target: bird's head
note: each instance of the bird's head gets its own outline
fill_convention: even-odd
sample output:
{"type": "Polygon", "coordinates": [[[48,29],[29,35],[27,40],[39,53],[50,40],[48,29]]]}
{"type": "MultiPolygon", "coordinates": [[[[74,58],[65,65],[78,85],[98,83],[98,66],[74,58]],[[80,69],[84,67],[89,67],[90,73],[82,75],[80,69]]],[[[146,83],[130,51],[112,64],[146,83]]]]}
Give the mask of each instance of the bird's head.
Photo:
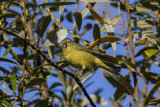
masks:
{"type": "Polygon", "coordinates": [[[62,49],[66,49],[68,46],[72,46],[74,42],[70,39],[69,38],[65,38],[62,42],[62,49]]]}

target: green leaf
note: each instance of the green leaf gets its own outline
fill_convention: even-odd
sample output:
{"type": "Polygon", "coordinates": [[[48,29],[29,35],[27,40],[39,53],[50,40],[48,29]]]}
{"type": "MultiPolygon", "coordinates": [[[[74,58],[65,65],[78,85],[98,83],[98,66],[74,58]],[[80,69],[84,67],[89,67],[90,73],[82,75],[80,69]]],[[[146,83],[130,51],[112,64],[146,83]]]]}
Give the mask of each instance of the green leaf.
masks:
{"type": "Polygon", "coordinates": [[[54,55],[54,46],[48,46],[48,55],[50,59],[53,59],[54,55]]]}
{"type": "Polygon", "coordinates": [[[12,46],[9,46],[6,50],[3,55],[3,57],[5,57],[9,54],[12,49],[12,46]]]}
{"type": "Polygon", "coordinates": [[[48,99],[40,100],[36,103],[34,107],[49,107],[49,101],[48,100],[50,99],[46,98],[48,99]]]}
{"type": "Polygon", "coordinates": [[[0,19],[5,18],[15,18],[17,15],[13,13],[5,13],[7,14],[0,15],[0,19]]]}
{"type": "Polygon", "coordinates": [[[95,20],[99,22],[99,23],[108,24],[110,23],[107,23],[107,22],[103,20],[104,19],[100,17],[98,13],[94,10],[89,2],[88,3],[88,8],[95,20]]]}
{"type": "Polygon", "coordinates": [[[118,88],[114,94],[114,99],[117,101],[118,100],[125,95],[125,92],[124,92],[120,90],[118,88]]]}
{"type": "MultiPolygon", "coordinates": [[[[153,47],[145,47],[138,52],[137,53],[135,56],[136,57],[142,55],[145,51],[149,50],[153,50],[151,49],[156,50],[157,50],[157,48],[153,47]]],[[[149,53],[152,54],[153,56],[153,53],[149,53]]],[[[158,51],[154,51],[156,52],[158,51]]]]}
{"type": "Polygon", "coordinates": [[[156,83],[156,84],[151,90],[147,96],[144,102],[144,106],[147,106],[153,95],[158,89],[160,86],[160,81],[156,83]]]}
{"type": "Polygon", "coordinates": [[[37,24],[35,32],[41,37],[43,36],[47,28],[50,23],[51,19],[51,17],[48,13],[42,17],[38,20],[38,24],[37,24]]]}
{"type": "Polygon", "coordinates": [[[112,25],[116,23],[121,17],[123,14],[121,12],[121,14],[116,16],[109,21],[112,23],[112,25]]]}
{"type": "Polygon", "coordinates": [[[144,71],[142,72],[145,77],[147,80],[152,82],[153,83],[158,83],[156,82],[160,81],[160,77],[159,74],[151,72],[146,72],[144,71]]]}
{"type": "Polygon", "coordinates": [[[2,100],[2,105],[5,107],[12,107],[12,105],[6,100],[2,100]]]}
{"type": "Polygon", "coordinates": [[[70,12],[66,15],[66,19],[70,22],[72,22],[72,12],[70,12]]]}
{"type": "Polygon", "coordinates": [[[17,91],[17,82],[16,73],[13,73],[11,76],[11,83],[13,91],[13,93],[16,93],[17,91]]]}
{"type": "Polygon", "coordinates": [[[49,89],[52,89],[57,87],[58,86],[62,86],[62,84],[60,83],[56,82],[54,83],[53,83],[49,89]]]}
{"type": "Polygon", "coordinates": [[[81,13],[77,12],[74,13],[74,14],[76,22],[77,27],[79,31],[80,31],[82,23],[82,17],[81,13]]]}
{"type": "Polygon", "coordinates": [[[93,37],[95,41],[98,39],[100,39],[100,29],[98,25],[99,24],[94,24],[93,33],[93,37]]]}
{"type": "Polygon", "coordinates": [[[117,72],[115,73],[116,72],[111,72],[107,70],[101,68],[101,70],[105,78],[115,87],[118,87],[116,88],[130,95],[133,95],[133,89],[130,83],[129,84],[129,80],[128,80],[124,77],[118,73],[117,72]]]}
{"type": "MultiPolygon", "coordinates": [[[[103,106],[105,106],[109,104],[107,103],[109,102],[105,101],[105,99],[94,94],[90,95],[91,99],[95,102],[103,106]]],[[[82,100],[81,105],[83,107],[84,107],[90,102],[86,99],[88,98],[82,98],[84,99],[80,99],[82,100]]]]}
{"type": "Polygon", "coordinates": [[[91,3],[100,2],[110,2],[114,0],[80,0],[87,3],[89,2],[91,3]]]}
{"type": "MultiPolygon", "coordinates": [[[[63,12],[65,8],[65,6],[60,6],[59,9],[59,16],[60,14],[59,19],[61,16],[61,15],[63,12]]],[[[67,2],[69,0],[59,0],[62,2],[67,2]]]]}
{"type": "Polygon", "coordinates": [[[55,28],[54,30],[53,26],[48,30],[47,35],[47,39],[43,45],[43,47],[46,46],[52,46],[59,45],[57,44],[63,40],[63,39],[67,37],[68,32],[67,29],[57,29],[55,32],[55,28]]]}
{"type": "Polygon", "coordinates": [[[9,71],[4,68],[0,66],[0,72],[1,70],[4,74],[9,75],[11,73],[9,71]]]}
{"type": "Polygon", "coordinates": [[[11,60],[4,58],[0,58],[0,61],[9,62],[10,63],[17,64],[17,63],[11,60]]]}
{"type": "Polygon", "coordinates": [[[113,106],[114,107],[122,107],[119,103],[111,98],[110,97],[110,101],[113,106]]]}
{"type": "Polygon", "coordinates": [[[142,40],[134,43],[135,45],[136,46],[147,45],[151,44],[150,43],[147,38],[146,38],[142,40]]]}
{"type": "Polygon", "coordinates": [[[47,81],[43,78],[35,78],[33,79],[27,83],[26,88],[30,88],[36,85],[39,85],[47,81]]]}
{"type": "Polygon", "coordinates": [[[43,3],[32,8],[32,10],[30,12],[36,8],[43,6],[45,7],[46,6],[52,6],[59,7],[57,6],[67,5],[76,4],[76,2],[49,2],[47,3],[43,3]]]}
{"type": "Polygon", "coordinates": [[[148,56],[149,57],[150,57],[157,54],[159,51],[158,49],[149,49],[144,51],[144,55],[148,56]]]}
{"type": "Polygon", "coordinates": [[[73,99],[73,93],[72,88],[69,84],[69,86],[67,86],[66,91],[66,95],[68,103],[69,102],[71,102],[72,97],[73,99]]]}
{"type": "MultiPolygon", "coordinates": [[[[79,74],[80,76],[81,83],[85,82],[87,80],[91,77],[95,70],[96,69],[90,69],[88,70],[87,70],[83,72],[82,73],[82,74],[79,74]]],[[[75,82],[73,86],[73,90],[75,90],[80,86],[75,82]]],[[[81,71],[79,72],[80,73],[81,73],[81,71]]]]}

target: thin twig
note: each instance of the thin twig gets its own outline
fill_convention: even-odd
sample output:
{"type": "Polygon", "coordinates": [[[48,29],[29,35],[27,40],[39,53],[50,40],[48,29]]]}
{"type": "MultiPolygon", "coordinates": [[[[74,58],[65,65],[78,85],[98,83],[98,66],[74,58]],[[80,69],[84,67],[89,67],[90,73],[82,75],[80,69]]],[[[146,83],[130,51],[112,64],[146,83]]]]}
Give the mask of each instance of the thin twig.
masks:
{"type": "Polygon", "coordinates": [[[47,57],[46,56],[44,53],[39,50],[36,46],[32,44],[27,40],[22,37],[21,37],[17,34],[9,30],[4,28],[1,26],[0,25],[0,30],[5,31],[5,32],[10,34],[25,42],[25,43],[33,49],[37,51],[44,59],[54,67],[60,71],[70,76],[74,79],[75,79],[75,80],[80,87],[84,93],[84,94],[87,98],[92,106],[95,107],[96,107],[94,103],[88,94],[86,90],[80,81],[80,79],[73,73],[64,69],[53,62],[47,57]]]}

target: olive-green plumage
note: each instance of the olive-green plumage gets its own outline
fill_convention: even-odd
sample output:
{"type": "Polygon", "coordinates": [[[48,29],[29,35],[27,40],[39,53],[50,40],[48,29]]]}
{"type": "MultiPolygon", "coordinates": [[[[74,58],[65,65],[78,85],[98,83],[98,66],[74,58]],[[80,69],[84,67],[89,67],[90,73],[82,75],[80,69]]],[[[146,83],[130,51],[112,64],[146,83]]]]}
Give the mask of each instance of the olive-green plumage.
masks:
{"type": "Polygon", "coordinates": [[[108,63],[108,64],[103,62],[101,58],[100,60],[96,55],[100,54],[99,53],[93,50],[87,48],[79,44],[74,42],[70,39],[67,38],[62,41],[62,48],[63,56],[67,63],[71,65],[76,68],[81,69],[94,68],[98,67],[106,69],[113,72],[118,72],[120,68],[120,65],[116,64],[114,64],[108,63]]]}

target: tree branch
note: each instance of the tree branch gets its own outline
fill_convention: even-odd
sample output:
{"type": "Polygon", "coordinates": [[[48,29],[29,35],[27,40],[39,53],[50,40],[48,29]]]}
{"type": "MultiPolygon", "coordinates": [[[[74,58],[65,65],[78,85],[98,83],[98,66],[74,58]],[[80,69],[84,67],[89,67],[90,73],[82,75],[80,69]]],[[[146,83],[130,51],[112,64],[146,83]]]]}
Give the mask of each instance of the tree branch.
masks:
{"type": "MultiPolygon", "coordinates": [[[[129,42],[131,57],[131,61],[134,65],[135,63],[134,51],[133,42],[133,38],[131,28],[131,22],[130,13],[129,4],[129,0],[124,0],[125,7],[126,9],[128,26],[127,25],[128,29],[129,37],[129,42]]],[[[140,105],[139,101],[138,86],[137,81],[137,77],[135,72],[131,73],[133,74],[134,84],[135,90],[134,97],[135,95],[136,106],[139,107],[140,105]]]]}
{"type": "Polygon", "coordinates": [[[1,26],[0,25],[0,30],[1,30],[14,36],[23,41],[29,46],[33,49],[37,51],[44,59],[54,67],[60,71],[70,76],[74,79],[75,79],[76,82],[80,87],[84,93],[84,94],[87,98],[92,106],[95,107],[96,107],[96,106],[88,94],[86,90],[80,81],[80,79],[72,72],[66,70],[57,65],[53,62],[47,57],[46,56],[43,52],[42,52],[33,44],[32,44],[27,40],[22,37],[21,37],[17,34],[9,30],[4,28],[1,26]]]}

